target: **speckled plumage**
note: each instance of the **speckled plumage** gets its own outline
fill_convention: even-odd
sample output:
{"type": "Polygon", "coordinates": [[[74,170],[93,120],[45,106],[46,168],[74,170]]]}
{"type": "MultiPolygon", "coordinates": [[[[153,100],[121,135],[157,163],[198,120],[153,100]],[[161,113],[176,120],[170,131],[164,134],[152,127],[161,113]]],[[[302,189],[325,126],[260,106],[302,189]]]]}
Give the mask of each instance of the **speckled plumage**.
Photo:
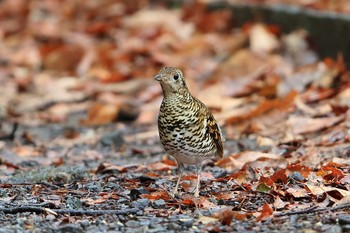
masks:
{"type": "Polygon", "coordinates": [[[186,85],[184,77],[182,73],[179,69],[170,67],[163,67],[155,77],[155,80],[159,81],[162,88],[164,97],[161,105],[158,120],[158,126],[160,139],[166,151],[176,159],[180,172],[178,180],[173,193],[177,193],[178,186],[183,172],[184,164],[197,165],[197,183],[195,191],[195,196],[199,196],[199,186],[202,163],[205,160],[213,157],[220,158],[223,156],[223,144],[221,138],[221,131],[215,119],[207,107],[199,100],[191,95],[186,85]]]}

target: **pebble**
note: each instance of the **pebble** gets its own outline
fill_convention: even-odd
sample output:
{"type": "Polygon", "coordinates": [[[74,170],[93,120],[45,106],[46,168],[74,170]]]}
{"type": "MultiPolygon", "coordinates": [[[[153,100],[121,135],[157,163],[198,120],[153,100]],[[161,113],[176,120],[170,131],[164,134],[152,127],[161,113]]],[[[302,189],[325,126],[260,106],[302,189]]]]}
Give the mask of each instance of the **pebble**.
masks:
{"type": "Polygon", "coordinates": [[[294,172],[288,175],[288,177],[289,179],[299,181],[304,181],[305,178],[302,176],[300,172],[294,172]]]}
{"type": "Polygon", "coordinates": [[[144,209],[145,207],[149,206],[150,202],[151,203],[149,199],[139,199],[133,202],[132,203],[133,206],[140,209],[144,209]]]}
{"type": "Polygon", "coordinates": [[[154,233],[165,232],[170,233],[165,227],[161,226],[157,226],[157,227],[150,229],[152,228],[148,229],[147,228],[147,233],[154,233]]]}
{"type": "Polygon", "coordinates": [[[80,199],[76,197],[72,196],[68,196],[66,202],[67,207],[70,209],[82,209],[83,207],[83,205],[80,199]]]}
{"type": "Polygon", "coordinates": [[[346,224],[348,225],[342,225],[341,227],[344,233],[345,232],[350,232],[350,224],[346,224]]]}
{"type": "Polygon", "coordinates": [[[227,175],[227,171],[228,170],[224,169],[218,167],[214,167],[212,170],[213,176],[216,178],[224,177],[227,175]]]}
{"type": "Polygon", "coordinates": [[[140,221],[140,225],[143,226],[149,226],[151,223],[151,221],[147,219],[142,219],[144,220],[140,221]]]}
{"type": "Polygon", "coordinates": [[[96,183],[89,183],[85,185],[85,188],[90,191],[94,192],[98,192],[102,191],[101,185],[96,183]]]}
{"type": "Polygon", "coordinates": [[[90,225],[90,222],[87,220],[81,220],[80,223],[81,227],[85,229],[90,225]]]}
{"type": "Polygon", "coordinates": [[[121,186],[117,183],[113,182],[108,182],[105,187],[106,189],[115,190],[120,190],[121,186]]]}
{"type": "Polygon", "coordinates": [[[57,229],[56,228],[56,232],[65,233],[80,233],[85,231],[80,227],[74,224],[67,224],[63,226],[62,226],[57,229]]]}
{"type": "Polygon", "coordinates": [[[343,228],[343,229],[338,225],[333,225],[331,226],[326,230],[322,232],[329,233],[342,233],[343,231],[346,232],[348,231],[346,230],[343,228]]]}
{"type": "Polygon", "coordinates": [[[342,215],[344,216],[340,216],[338,219],[339,224],[341,225],[345,225],[350,224],[350,215],[342,215]]]}
{"type": "Polygon", "coordinates": [[[165,208],[166,203],[165,202],[163,199],[160,199],[153,202],[153,207],[156,208],[165,208]]]}
{"type": "Polygon", "coordinates": [[[123,133],[121,132],[116,131],[108,134],[103,135],[100,141],[102,145],[107,146],[114,146],[114,148],[119,149],[124,143],[123,133]]]}
{"type": "Polygon", "coordinates": [[[171,222],[172,223],[168,223],[167,228],[169,230],[176,230],[174,231],[181,229],[181,226],[179,224],[171,222]]]}
{"type": "Polygon", "coordinates": [[[192,218],[181,218],[181,216],[179,220],[181,224],[182,225],[189,228],[190,226],[191,228],[194,222],[194,219],[192,218]]]}
{"type": "Polygon", "coordinates": [[[135,228],[140,226],[140,225],[139,221],[134,220],[130,220],[128,221],[124,224],[128,227],[130,227],[135,228]]]}

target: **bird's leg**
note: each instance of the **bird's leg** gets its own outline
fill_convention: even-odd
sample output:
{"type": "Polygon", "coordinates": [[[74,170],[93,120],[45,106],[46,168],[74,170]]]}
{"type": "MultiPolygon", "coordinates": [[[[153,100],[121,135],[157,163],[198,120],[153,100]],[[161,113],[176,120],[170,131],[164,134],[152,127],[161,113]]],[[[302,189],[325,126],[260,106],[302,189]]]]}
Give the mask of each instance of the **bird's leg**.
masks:
{"type": "Polygon", "coordinates": [[[200,163],[196,165],[197,171],[197,179],[196,186],[194,194],[195,197],[199,197],[200,183],[200,179],[202,168],[202,164],[200,163]]]}
{"type": "Polygon", "coordinates": [[[181,162],[177,161],[179,174],[177,182],[175,187],[173,191],[173,195],[174,197],[176,193],[177,195],[178,190],[178,187],[183,174],[184,168],[184,164],[181,162]]]}

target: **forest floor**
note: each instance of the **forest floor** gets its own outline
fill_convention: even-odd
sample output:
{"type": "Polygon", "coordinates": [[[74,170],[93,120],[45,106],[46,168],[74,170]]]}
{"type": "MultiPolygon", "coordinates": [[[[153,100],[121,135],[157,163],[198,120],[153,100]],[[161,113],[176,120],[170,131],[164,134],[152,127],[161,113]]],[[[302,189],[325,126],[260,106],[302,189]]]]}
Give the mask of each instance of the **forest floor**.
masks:
{"type": "Polygon", "coordinates": [[[350,232],[350,73],[340,53],[337,58],[319,58],[316,51],[312,50],[312,37],[302,28],[284,35],[278,26],[251,22],[240,28],[233,28],[234,16],[228,8],[209,12],[201,2],[168,7],[157,1],[57,1],[0,0],[0,232],[262,232],[350,232]],[[224,138],[224,158],[217,161],[208,161],[203,170],[199,199],[193,197],[196,170],[189,165],[182,181],[179,194],[174,197],[170,195],[177,178],[176,162],[166,154],[158,138],[157,116],[162,97],[161,87],[152,78],[164,65],[182,68],[191,93],[208,106],[221,126],[224,138]]]}

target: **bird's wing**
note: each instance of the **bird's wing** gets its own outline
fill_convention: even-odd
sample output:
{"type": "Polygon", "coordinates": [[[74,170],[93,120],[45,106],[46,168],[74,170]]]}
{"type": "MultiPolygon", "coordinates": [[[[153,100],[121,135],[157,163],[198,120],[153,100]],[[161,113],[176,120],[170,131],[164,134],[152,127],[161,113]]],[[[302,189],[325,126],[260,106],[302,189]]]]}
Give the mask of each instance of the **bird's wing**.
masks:
{"type": "Polygon", "coordinates": [[[223,156],[223,146],[221,134],[221,131],[216,121],[211,113],[210,112],[207,116],[207,126],[209,134],[213,140],[216,146],[217,150],[217,156],[218,158],[222,158],[223,156]]]}
{"type": "Polygon", "coordinates": [[[206,129],[213,141],[217,149],[217,158],[222,158],[223,156],[223,147],[222,136],[220,128],[217,123],[217,122],[212,114],[209,110],[203,103],[198,100],[198,101],[202,106],[200,112],[200,117],[203,118],[204,118],[204,123],[206,127],[206,129]]]}

